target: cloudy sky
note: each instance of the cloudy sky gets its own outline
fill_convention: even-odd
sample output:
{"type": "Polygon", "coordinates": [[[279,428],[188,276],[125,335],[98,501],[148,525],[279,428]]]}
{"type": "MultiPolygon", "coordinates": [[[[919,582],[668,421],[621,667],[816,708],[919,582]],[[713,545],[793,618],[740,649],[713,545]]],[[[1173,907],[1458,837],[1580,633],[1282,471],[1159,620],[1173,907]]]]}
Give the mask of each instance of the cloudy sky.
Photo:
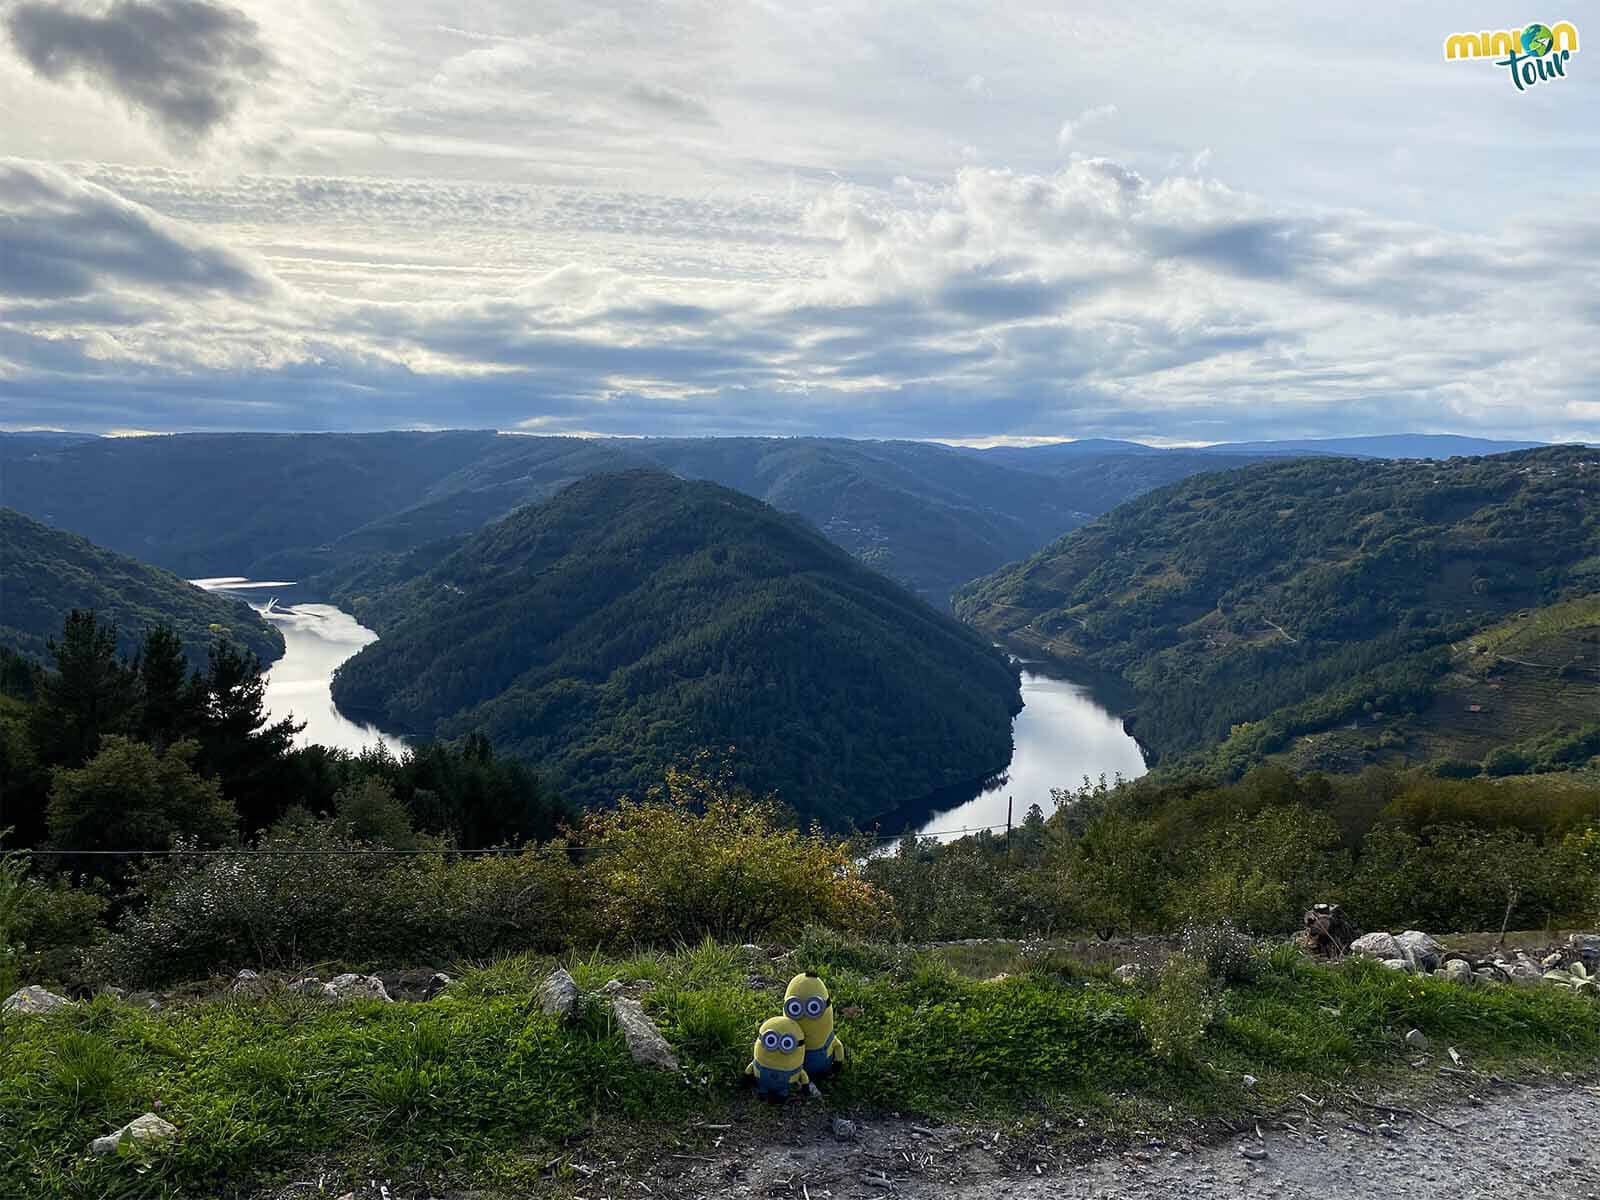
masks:
{"type": "Polygon", "coordinates": [[[1600,441],[1600,43],[1571,57],[1566,76],[1519,93],[1502,67],[1442,60],[1446,34],[1568,18],[1600,40],[1600,19],[1472,2],[1342,5],[852,0],[229,0],[0,0],[0,427],[110,430],[490,427],[531,432],[832,434],[977,440],[1102,435],[1169,441],[1416,431],[1600,441]]]}

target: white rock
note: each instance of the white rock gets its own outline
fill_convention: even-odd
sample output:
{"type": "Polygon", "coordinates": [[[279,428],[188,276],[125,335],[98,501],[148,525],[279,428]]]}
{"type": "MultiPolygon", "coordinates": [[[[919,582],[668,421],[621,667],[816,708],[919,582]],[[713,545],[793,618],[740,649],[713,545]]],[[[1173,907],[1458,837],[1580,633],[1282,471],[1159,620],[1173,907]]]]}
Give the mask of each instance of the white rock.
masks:
{"type": "Polygon", "coordinates": [[[251,969],[246,968],[238,971],[231,988],[232,993],[239,995],[264,995],[268,989],[267,981],[261,978],[257,972],[251,969]]]}
{"type": "Polygon", "coordinates": [[[31,985],[19,989],[0,1004],[0,1012],[20,1014],[38,1014],[47,1013],[70,1005],[72,1001],[36,985],[31,985]]]}
{"type": "Polygon", "coordinates": [[[1136,964],[1126,963],[1116,968],[1113,974],[1116,979],[1124,983],[1133,983],[1137,981],[1139,974],[1139,970],[1136,964]]]}
{"type": "Polygon", "coordinates": [[[1411,966],[1404,958],[1395,958],[1381,961],[1383,966],[1392,970],[1403,972],[1410,972],[1411,966]]]}
{"type": "Polygon", "coordinates": [[[1404,960],[1404,954],[1394,936],[1386,932],[1375,932],[1364,935],[1352,942],[1350,948],[1351,953],[1373,958],[1383,961],[1398,959],[1404,960]]]}
{"type": "Polygon", "coordinates": [[[638,1001],[616,996],[612,1001],[612,1009],[618,1023],[622,1028],[630,1053],[637,1064],[671,1072],[679,1071],[679,1065],[670,1046],[638,1001]]]}
{"type": "Polygon", "coordinates": [[[90,1147],[91,1153],[99,1157],[114,1154],[124,1139],[140,1143],[159,1143],[169,1140],[177,1135],[178,1129],[153,1113],[145,1113],[112,1134],[94,1140],[90,1147]]]}
{"type": "Polygon", "coordinates": [[[1426,1052],[1430,1047],[1430,1042],[1426,1035],[1419,1029],[1413,1028],[1406,1034],[1405,1039],[1406,1044],[1416,1050],[1426,1052]]]}
{"type": "Polygon", "coordinates": [[[573,977],[563,968],[558,967],[545,981],[540,990],[539,996],[541,1008],[544,1013],[564,1020],[570,1018],[576,1010],[580,999],[580,992],[573,977]]]}
{"type": "Polygon", "coordinates": [[[376,976],[347,973],[335,977],[328,985],[339,999],[371,999],[383,1002],[391,1002],[391,998],[381,980],[376,976]]]}
{"type": "Polygon", "coordinates": [[[335,1000],[339,998],[338,993],[331,984],[321,981],[315,977],[306,977],[292,982],[288,985],[288,990],[319,999],[335,1000]]]}
{"type": "Polygon", "coordinates": [[[1470,963],[1461,959],[1451,959],[1446,961],[1441,969],[1446,978],[1455,982],[1465,985],[1472,985],[1476,978],[1470,963]]]}
{"type": "Polygon", "coordinates": [[[1433,970],[1440,965],[1445,948],[1429,935],[1419,930],[1408,930],[1396,936],[1394,940],[1401,949],[1401,956],[1414,963],[1415,969],[1425,972],[1433,970]]]}

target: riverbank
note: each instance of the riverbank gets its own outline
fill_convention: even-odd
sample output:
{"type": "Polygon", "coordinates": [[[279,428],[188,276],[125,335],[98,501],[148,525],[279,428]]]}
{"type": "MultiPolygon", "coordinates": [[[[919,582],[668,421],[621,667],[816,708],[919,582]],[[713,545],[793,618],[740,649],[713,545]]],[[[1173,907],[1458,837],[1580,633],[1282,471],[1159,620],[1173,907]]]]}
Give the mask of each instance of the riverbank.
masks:
{"type": "Polygon", "coordinates": [[[945,1187],[1048,1179],[1109,1151],[1161,1158],[1173,1147],[1231,1143],[1260,1124],[1270,1156],[1286,1121],[1302,1133],[1342,1111],[1372,1127],[1391,1122],[1378,1098],[1421,1111],[1447,1093],[1501,1095],[1499,1080],[1553,1078],[1600,1064],[1600,1003],[1552,988],[1479,987],[1393,972],[1368,961],[1319,967],[1286,947],[1262,953],[1239,975],[1146,970],[1123,982],[1109,968],[1017,945],[922,951],[813,934],[788,949],[712,945],[618,960],[593,955],[565,962],[584,996],[570,1020],[544,1015],[537,998],[554,960],[522,955],[465,972],[426,1002],[331,1001],[266,980],[236,988],[229,981],[168,993],[161,1011],[107,996],[41,1016],[7,1016],[0,1045],[1,1191],[39,1198],[88,1195],[341,1196],[369,1180],[392,1180],[391,1196],[544,1196],[647,1194],[766,1194],[777,1180],[823,1179],[846,1164],[862,1168],[842,1189],[945,1187]],[[787,978],[799,969],[819,970],[832,989],[848,1066],[817,1098],[774,1109],[753,1101],[740,1085],[754,1028],[778,1009],[787,978]],[[638,999],[678,1059],[676,1071],[636,1062],[611,1010],[607,987],[638,999]],[[89,1142],[155,1106],[177,1131],[171,1142],[107,1160],[85,1155],[89,1142]],[[1405,1040],[1414,1027],[1431,1039],[1421,1051],[1405,1040]],[[1361,1114],[1343,1107],[1354,1095],[1374,1103],[1361,1114]]]}

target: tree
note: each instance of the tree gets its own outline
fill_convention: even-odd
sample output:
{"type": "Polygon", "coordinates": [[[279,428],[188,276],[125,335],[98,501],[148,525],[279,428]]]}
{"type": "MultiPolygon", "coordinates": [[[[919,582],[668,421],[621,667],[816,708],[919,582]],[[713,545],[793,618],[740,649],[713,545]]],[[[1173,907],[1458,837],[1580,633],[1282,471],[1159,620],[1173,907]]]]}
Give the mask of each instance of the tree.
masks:
{"type": "Polygon", "coordinates": [[[197,736],[204,710],[204,683],[198,672],[191,674],[180,637],[170,626],[160,625],[147,631],[138,662],[142,694],[139,728],[141,738],[155,747],[164,747],[177,741],[197,736]]]}
{"type": "Polygon", "coordinates": [[[31,717],[33,743],[40,760],[50,765],[79,767],[97,753],[103,736],[127,731],[136,712],[138,693],[137,673],[117,656],[117,626],[98,622],[93,611],[73,610],[66,618],[60,643],[52,639],[48,645],[57,670],[44,673],[38,684],[38,698],[31,717]]]}
{"type": "Polygon", "coordinates": [[[95,756],[80,769],[62,768],[55,773],[48,808],[48,825],[52,842],[58,850],[165,849],[181,834],[212,846],[224,843],[235,835],[238,816],[214,779],[201,778],[191,767],[198,749],[193,742],[180,742],[161,752],[124,736],[109,736],[95,756]]]}
{"type": "Polygon", "coordinates": [[[377,777],[369,777],[339,790],[334,799],[337,813],[353,839],[399,849],[411,849],[417,845],[409,814],[387,783],[377,777]]]}
{"type": "Polygon", "coordinates": [[[208,669],[201,682],[203,701],[200,712],[198,768],[218,779],[223,793],[236,805],[248,832],[266,827],[288,808],[291,797],[284,795],[279,773],[293,747],[294,738],[305,726],[288,718],[268,724],[265,706],[265,685],[258,657],[220,639],[210,647],[208,669]]]}

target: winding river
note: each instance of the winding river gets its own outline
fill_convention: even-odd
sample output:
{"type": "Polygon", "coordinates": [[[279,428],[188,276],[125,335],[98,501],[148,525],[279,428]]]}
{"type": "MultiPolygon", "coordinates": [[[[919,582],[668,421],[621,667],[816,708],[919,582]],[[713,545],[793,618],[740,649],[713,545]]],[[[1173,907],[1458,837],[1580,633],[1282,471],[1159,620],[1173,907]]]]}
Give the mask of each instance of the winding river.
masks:
{"type": "MultiPolygon", "coordinates": [[[[1035,803],[1047,814],[1053,811],[1052,788],[1074,789],[1087,778],[1136,778],[1146,770],[1138,744],[1123,729],[1121,720],[1095,701],[1084,687],[1034,670],[1025,662],[1020,664],[1023,708],[1013,722],[1013,759],[1004,774],[978,787],[948,792],[922,805],[885,819],[880,826],[887,832],[902,828],[947,840],[984,828],[1004,827],[1010,809],[1013,821],[1021,822],[1035,803]]],[[[287,653],[266,672],[266,706],[273,719],[291,716],[307,725],[298,740],[357,752],[377,745],[399,754],[405,740],[342,714],[331,699],[331,678],[337,667],[378,636],[335,605],[295,599],[295,583],[226,577],[192,581],[203,588],[243,596],[284,634],[287,653]]]]}
{"type": "Polygon", "coordinates": [[[308,602],[282,604],[283,598],[293,598],[297,584],[279,581],[250,581],[236,576],[191,581],[205,589],[242,596],[283,634],[287,652],[265,672],[265,706],[272,720],[290,716],[306,724],[296,743],[318,744],[355,752],[380,745],[397,754],[406,746],[403,739],[347,717],[336,708],[331,695],[331,677],[338,666],[377,638],[377,634],[334,605],[308,602]]]}

